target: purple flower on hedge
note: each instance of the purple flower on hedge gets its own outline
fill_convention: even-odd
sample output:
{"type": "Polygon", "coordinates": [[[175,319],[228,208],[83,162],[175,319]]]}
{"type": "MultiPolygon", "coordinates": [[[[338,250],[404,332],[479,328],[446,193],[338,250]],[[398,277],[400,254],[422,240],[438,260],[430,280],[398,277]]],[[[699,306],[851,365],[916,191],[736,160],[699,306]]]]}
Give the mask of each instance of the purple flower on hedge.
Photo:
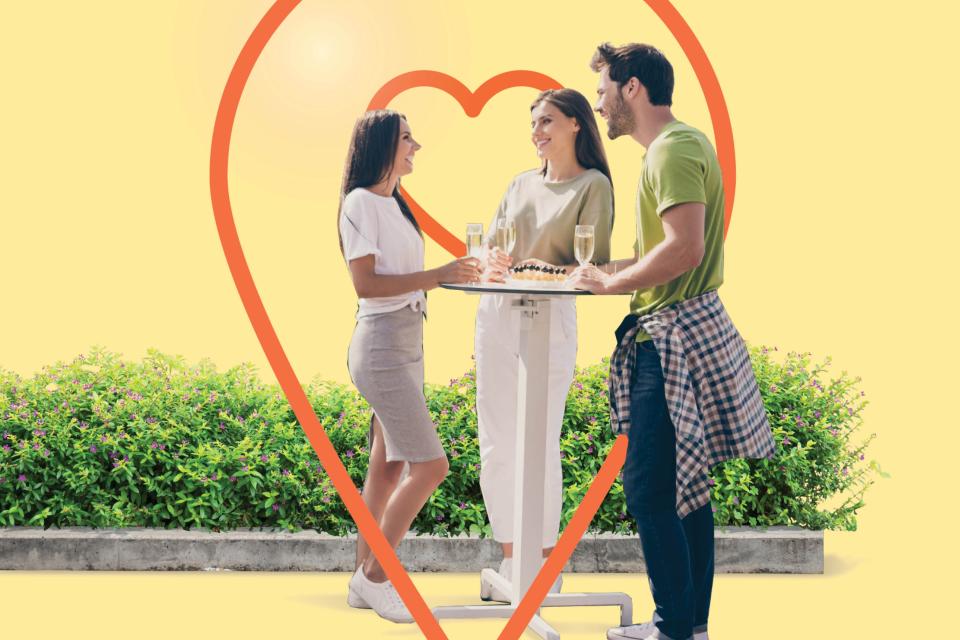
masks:
{"type": "Polygon", "coordinates": [[[159,445],[158,444],[156,441],[152,441],[150,447],[152,449],[157,449],[159,445]]]}
{"type": "Polygon", "coordinates": [[[161,443],[160,443],[158,448],[162,451],[166,449],[165,444],[161,443]]]}
{"type": "Polygon", "coordinates": [[[235,483],[237,482],[237,478],[234,476],[230,476],[229,478],[229,482],[231,483],[235,483]]]}
{"type": "Polygon", "coordinates": [[[345,453],[345,457],[350,458],[354,457],[354,452],[352,449],[348,449],[345,453]]]}
{"type": "Polygon", "coordinates": [[[26,474],[20,474],[17,479],[17,481],[21,483],[25,483],[27,479],[25,475],[26,474]]]}
{"type": "Polygon", "coordinates": [[[273,511],[279,511],[280,506],[276,503],[275,502],[272,506],[273,511]]]}
{"type": "Polygon", "coordinates": [[[2,448],[4,452],[8,452],[11,451],[11,447],[7,444],[4,444],[2,448]]]}
{"type": "Polygon", "coordinates": [[[715,480],[712,478],[708,478],[708,485],[711,486],[715,486],[715,480]]]}
{"type": "Polygon", "coordinates": [[[282,469],[282,475],[285,476],[289,476],[290,474],[290,470],[286,469],[282,469]]]}
{"type": "Polygon", "coordinates": [[[157,418],[153,417],[148,417],[144,420],[149,424],[153,424],[157,422],[157,418]]]}
{"type": "Polygon", "coordinates": [[[268,460],[268,456],[266,455],[262,455],[261,454],[260,459],[263,462],[267,462],[268,460]]]}
{"type": "Polygon", "coordinates": [[[39,442],[35,442],[33,445],[33,449],[35,450],[39,450],[40,448],[40,444],[39,442]]]}
{"type": "Polygon", "coordinates": [[[212,473],[210,477],[211,482],[212,481],[216,481],[218,476],[217,477],[217,473],[212,473]]]}
{"type": "Polygon", "coordinates": [[[733,503],[734,505],[738,505],[740,504],[740,500],[739,498],[735,496],[733,499],[733,503]]]}
{"type": "Polygon", "coordinates": [[[241,469],[243,470],[241,471],[248,471],[249,469],[248,465],[243,465],[241,469]]]}
{"type": "Polygon", "coordinates": [[[444,519],[444,518],[443,514],[437,514],[434,518],[438,521],[443,521],[444,519]]]}
{"type": "Polygon", "coordinates": [[[92,445],[88,448],[91,453],[95,453],[97,452],[97,448],[96,445],[92,445]]]}
{"type": "Polygon", "coordinates": [[[465,509],[467,506],[465,502],[460,502],[459,504],[459,508],[461,509],[465,509]]]}
{"type": "Polygon", "coordinates": [[[782,444],[785,445],[789,445],[790,443],[789,439],[786,437],[784,437],[782,441],[782,444]]]}
{"type": "Polygon", "coordinates": [[[865,459],[864,454],[860,454],[859,459],[859,460],[863,461],[865,459]]]}
{"type": "Polygon", "coordinates": [[[842,475],[847,476],[848,474],[848,468],[846,467],[845,466],[842,470],[842,475]]]}
{"type": "Polygon", "coordinates": [[[83,430],[87,429],[89,425],[85,421],[81,421],[80,423],[79,421],[78,428],[82,430],[83,430]]]}
{"type": "Polygon", "coordinates": [[[589,447],[588,448],[586,451],[588,454],[593,454],[595,450],[593,446],[589,447]]]}
{"type": "Polygon", "coordinates": [[[103,443],[107,442],[107,437],[106,435],[102,435],[100,439],[101,442],[103,443]]]}

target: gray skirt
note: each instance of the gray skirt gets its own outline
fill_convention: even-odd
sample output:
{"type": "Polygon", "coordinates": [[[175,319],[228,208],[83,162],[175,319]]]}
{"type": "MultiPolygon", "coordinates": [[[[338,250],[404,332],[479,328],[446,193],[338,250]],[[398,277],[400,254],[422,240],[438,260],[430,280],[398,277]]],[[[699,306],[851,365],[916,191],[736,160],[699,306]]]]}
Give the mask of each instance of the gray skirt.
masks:
{"type": "Polygon", "coordinates": [[[395,311],[358,318],[348,351],[348,368],[353,383],[372,408],[383,427],[387,461],[425,462],[446,456],[426,406],[424,394],[423,325],[423,313],[407,307],[395,311]]]}

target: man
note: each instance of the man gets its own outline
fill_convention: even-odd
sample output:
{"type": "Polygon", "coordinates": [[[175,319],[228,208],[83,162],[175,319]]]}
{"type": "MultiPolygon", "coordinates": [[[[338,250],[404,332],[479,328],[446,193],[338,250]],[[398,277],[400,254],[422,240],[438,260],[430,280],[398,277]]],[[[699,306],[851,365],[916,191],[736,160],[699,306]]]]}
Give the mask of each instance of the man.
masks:
{"type": "Polygon", "coordinates": [[[607,639],[706,640],[714,564],[714,530],[707,471],[713,464],[735,457],[771,457],[775,447],[744,343],[727,315],[716,292],[723,279],[724,194],[719,165],[714,149],[703,133],[675,119],[672,113],[673,69],[661,52],[650,45],[630,44],[619,47],[603,44],[595,52],[590,67],[601,74],[595,110],[606,120],[611,140],[626,134],[646,148],[636,204],[638,238],[633,259],[614,261],[600,269],[587,264],[573,273],[573,285],[600,294],[633,293],[629,313],[616,332],[618,345],[611,359],[610,386],[611,424],[616,433],[628,429],[629,445],[622,476],[627,509],[636,520],[656,610],[651,622],[608,630],[607,639]]]}

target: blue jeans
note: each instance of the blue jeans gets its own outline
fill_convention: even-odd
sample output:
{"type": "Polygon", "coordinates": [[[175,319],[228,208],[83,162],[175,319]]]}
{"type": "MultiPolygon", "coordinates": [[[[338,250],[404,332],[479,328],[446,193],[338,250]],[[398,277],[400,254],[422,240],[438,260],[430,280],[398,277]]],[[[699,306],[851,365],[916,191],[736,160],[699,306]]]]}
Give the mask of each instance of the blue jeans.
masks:
{"type": "Polygon", "coordinates": [[[623,470],[623,486],[628,511],[636,520],[653,599],[656,606],[654,620],[660,632],[675,640],[687,640],[696,631],[706,630],[714,572],[714,530],[712,508],[709,504],[680,519],[676,511],[676,457],[675,428],[668,414],[661,363],[653,340],[637,343],[635,365],[631,376],[630,425],[627,455],[623,470]]]}

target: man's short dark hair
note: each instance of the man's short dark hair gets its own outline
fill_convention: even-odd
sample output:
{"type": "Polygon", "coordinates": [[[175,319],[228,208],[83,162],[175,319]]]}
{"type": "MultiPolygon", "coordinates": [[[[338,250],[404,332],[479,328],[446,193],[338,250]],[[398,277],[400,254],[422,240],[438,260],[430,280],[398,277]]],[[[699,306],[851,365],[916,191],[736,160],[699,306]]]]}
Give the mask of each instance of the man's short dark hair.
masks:
{"type": "Polygon", "coordinates": [[[607,42],[599,45],[590,63],[591,70],[598,72],[604,67],[608,68],[609,77],[621,87],[633,76],[646,88],[651,105],[668,106],[672,105],[672,95],[674,84],[674,76],[672,66],[660,50],[650,45],[633,43],[616,47],[607,42]]]}

